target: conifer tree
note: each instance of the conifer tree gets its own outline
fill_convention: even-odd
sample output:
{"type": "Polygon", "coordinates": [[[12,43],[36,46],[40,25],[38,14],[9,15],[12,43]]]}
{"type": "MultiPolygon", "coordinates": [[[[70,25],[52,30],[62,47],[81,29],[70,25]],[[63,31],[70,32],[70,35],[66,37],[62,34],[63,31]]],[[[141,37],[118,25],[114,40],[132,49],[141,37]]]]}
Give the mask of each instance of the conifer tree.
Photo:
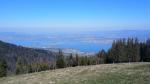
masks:
{"type": "Polygon", "coordinates": [[[0,59],[0,77],[4,77],[7,76],[7,63],[4,59],[0,59]]]}
{"type": "Polygon", "coordinates": [[[57,57],[57,61],[56,62],[57,68],[65,68],[66,66],[66,62],[62,51],[60,50],[59,49],[59,53],[57,57]]]}

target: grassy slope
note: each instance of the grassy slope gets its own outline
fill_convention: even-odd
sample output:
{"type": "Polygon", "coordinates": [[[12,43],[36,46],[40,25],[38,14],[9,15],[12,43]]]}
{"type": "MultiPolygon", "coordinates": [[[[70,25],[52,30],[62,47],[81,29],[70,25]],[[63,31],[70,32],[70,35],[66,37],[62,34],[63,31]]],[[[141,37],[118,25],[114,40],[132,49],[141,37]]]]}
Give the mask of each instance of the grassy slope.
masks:
{"type": "Polygon", "coordinates": [[[0,84],[150,84],[150,63],[134,63],[130,64],[126,63],[128,64],[107,64],[88,66],[83,66],[71,68],[59,69],[51,71],[45,71],[36,73],[20,75],[16,76],[8,77],[4,78],[0,78],[0,84]]]}

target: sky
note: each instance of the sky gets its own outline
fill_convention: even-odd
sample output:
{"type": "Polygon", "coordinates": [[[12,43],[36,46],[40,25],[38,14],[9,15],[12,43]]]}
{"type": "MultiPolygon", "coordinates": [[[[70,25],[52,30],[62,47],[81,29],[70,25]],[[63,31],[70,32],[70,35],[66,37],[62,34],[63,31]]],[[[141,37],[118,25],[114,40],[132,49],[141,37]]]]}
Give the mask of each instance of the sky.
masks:
{"type": "Polygon", "coordinates": [[[150,29],[150,0],[0,0],[0,31],[5,31],[26,32],[39,32],[66,31],[88,31],[95,30],[93,31],[100,30],[107,30],[128,29],[150,29]]]}

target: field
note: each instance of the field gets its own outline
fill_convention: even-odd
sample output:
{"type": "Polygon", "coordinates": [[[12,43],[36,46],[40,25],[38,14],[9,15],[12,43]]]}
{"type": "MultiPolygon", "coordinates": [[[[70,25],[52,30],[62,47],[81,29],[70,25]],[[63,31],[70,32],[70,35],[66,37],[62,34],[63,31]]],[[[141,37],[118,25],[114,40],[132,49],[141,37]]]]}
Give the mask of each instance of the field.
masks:
{"type": "Polygon", "coordinates": [[[0,79],[0,84],[150,84],[150,63],[130,63],[132,64],[126,63],[123,63],[119,64],[106,64],[87,66],[82,66],[66,68],[62,69],[52,70],[27,74],[20,75],[1,78],[0,79]]]}

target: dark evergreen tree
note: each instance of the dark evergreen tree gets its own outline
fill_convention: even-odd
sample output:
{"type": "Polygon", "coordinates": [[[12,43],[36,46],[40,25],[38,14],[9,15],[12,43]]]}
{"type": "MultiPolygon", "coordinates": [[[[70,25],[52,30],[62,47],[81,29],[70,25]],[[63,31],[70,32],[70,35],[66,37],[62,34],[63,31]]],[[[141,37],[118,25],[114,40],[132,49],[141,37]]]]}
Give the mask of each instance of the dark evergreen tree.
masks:
{"type": "Polygon", "coordinates": [[[0,59],[0,77],[4,77],[7,76],[7,63],[4,59],[0,59]]]}
{"type": "Polygon", "coordinates": [[[106,63],[106,54],[105,50],[102,49],[98,54],[97,58],[98,56],[98,64],[102,64],[106,63]]]}
{"type": "Polygon", "coordinates": [[[72,67],[74,63],[72,62],[74,62],[73,57],[73,55],[71,53],[68,60],[69,63],[68,64],[69,67],[72,67]]]}
{"type": "Polygon", "coordinates": [[[150,39],[148,39],[145,43],[141,43],[140,45],[140,49],[141,61],[150,62],[150,39]]]}
{"type": "Polygon", "coordinates": [[[59,55],[58,53],[56,64],[57,68],[65,68],[66,66],[66,62],[62,51],[60,49],[59,51],[59,55]]]}

